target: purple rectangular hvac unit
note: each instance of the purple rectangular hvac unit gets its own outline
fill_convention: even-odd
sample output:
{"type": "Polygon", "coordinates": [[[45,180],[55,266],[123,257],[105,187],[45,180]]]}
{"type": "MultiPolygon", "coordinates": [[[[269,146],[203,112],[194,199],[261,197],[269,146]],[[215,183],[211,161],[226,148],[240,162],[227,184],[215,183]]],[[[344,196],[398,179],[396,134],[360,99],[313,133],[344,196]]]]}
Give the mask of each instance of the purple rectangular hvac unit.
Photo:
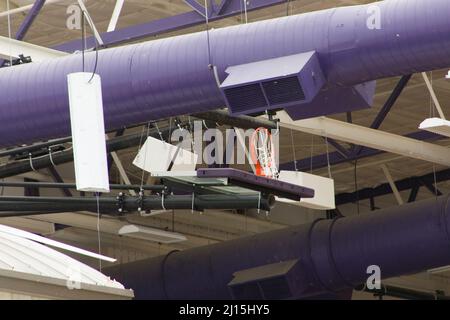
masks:
{"type": "Polygon", "coordinates": [[[268,110],[279,109],[295,105],[310,103],[325,84],[326,80],[322,72],[316,52],[313,51],[309,52],[228,67],[226,70],[228,76],[220,86],[230,112],[235,115],[260,113],[268,110]]]}

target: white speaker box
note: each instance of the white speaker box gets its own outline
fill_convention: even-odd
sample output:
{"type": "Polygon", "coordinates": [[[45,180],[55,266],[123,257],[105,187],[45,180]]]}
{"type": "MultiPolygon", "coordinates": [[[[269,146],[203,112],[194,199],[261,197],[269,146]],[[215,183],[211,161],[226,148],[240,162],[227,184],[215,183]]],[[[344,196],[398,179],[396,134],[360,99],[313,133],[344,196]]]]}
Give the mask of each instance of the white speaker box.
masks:
{"type": "Polygon", "coordinates": [[[68,82],[68,89],[73,147],[75,174],[77,190],[91,192],[109,192],[109,178],[107,160],[106,144],[103,109],[101,82],[100,76],[96,75],[92,77],[92,73],[74,73],[67,76],[68,82]]]}
{"type": "Polygon", "coordinates": [[[152,137],[148,137],[146,141],[135,158],[133,162],[134,165],[150,173],[159,173],[168,171],[181,172],[181,171],[188,172],[195,171],[198,155],[182,148],[165,142],[159,139],[156,139],[152,137]]]}

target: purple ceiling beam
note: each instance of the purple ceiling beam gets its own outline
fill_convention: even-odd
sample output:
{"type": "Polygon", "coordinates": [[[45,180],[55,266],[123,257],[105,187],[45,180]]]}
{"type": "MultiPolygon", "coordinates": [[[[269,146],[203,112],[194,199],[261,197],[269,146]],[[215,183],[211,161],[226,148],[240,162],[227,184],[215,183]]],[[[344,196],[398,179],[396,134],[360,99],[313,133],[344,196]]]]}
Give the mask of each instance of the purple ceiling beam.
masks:
{"type": "MultiPolygon", "coordinates": [[[[378,129],[396,102],[407,85],[412,76],[412,74],[406,75],[401,78],[394,89],[382,108],[372,123],[370,128],[374,129],[378,129]]],[[[360,146],[356,146],[352,152],[354,155],[360,154],[364,147],[360,146]]]]}
{"type": "Polygon", "coordinates": [[[340,154],[346,158],[350,155],[350,152],[348,150],[335,140],[330,138],[328,138],[324,140],[336,149],[340,154]]]}
{"type": "MultiPolygon", "coordinates": [[[[328,165],[328,157],[330,161],[330,165],[334,165],[356,160],[385,153],[384,151],[374,149],[365,147],[359,154],[350,154],[347,158],[343,156],[340,152],[330,152],[328,156],[325,154],[317,155],[310,158],[306,158],[296,161],[296,166],[295,165],[294,161],[281,164],[280,167],[281,170],[294,170],[297,166],[297,170],[302,171],[306,171],[311,170],[311,163],[313,170],[323,168],[328,165]]],[[[440,135],[425,131],[418,131],[405,135],[406,137],[423,141],[433,141],[442,139],[447,138],[440,135]]]]}
{"type": "Polygon", "coordinates": [[[44,5],[46,1],[47,0],[36,0],[33,5],[29,12],[20,26],[16,34],[15,38],[18,40],[23,40],[23,39],[44,5]]]}
{"type": "MultiPolygon", "coordinates": [[[[197,0],[184,0],[185,3],[197,12],[203,16],[206,16],[205,7],[197,2],[197,0]]],[[[211,17],[212,9],[209,5],[208,10],[208,17],[211,17]]],[[[211,6],[211,1],[209,0],[207,0],[209,3],[211,6]]]]}
{"type": "MultiPolygon", "coordinates": [[[[111,46],[139,40],[143,38],[154,36],[169,32],[200,25],[205,23],[205,17],[196,11],[193,11],[177,15],[125,28],[119,30],[100,34],[106,46],[111,46]]],[[[212,12],[209,20],[210,22],[236,15],[241,13],[241,0],[224,0],[220,5],[217,13],[212,12]]],[[[247,7],[248,11],[256,10],[286,2],[286,0],[260,0],[250,2],[247,7]]],[[[54,49],[70,52],[81,50],[82,46],[81,40],[74,40],[54,47],[54,49]]],[[[92,36],[86,39],[87,47],[95,47],[95,40],[92,36]]]]}
{"type": "Polygon", "coordinates": [[[217,6],[216,7],[216,11],[218,15],[222,14],[224,9],[227,5],[229,1],[230,0],[222,0],[220,4],[217,6]]]}
{"type": "Polygon", "coordinates": [[[399,81],[386,102],[372,123],[370,127],[370,128],[374,129],[378,129],[381,125],[396,102],[407,85],[412,76],[412,74],[404,76],[399,80],[399,81]]]}

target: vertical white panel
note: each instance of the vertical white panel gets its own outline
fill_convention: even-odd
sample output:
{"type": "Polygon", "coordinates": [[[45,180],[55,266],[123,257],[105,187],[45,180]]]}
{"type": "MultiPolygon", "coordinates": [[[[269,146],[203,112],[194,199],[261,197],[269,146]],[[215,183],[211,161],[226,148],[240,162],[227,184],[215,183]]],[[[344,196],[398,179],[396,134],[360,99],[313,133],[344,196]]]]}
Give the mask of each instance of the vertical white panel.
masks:
{"type": "Polygon", "coordinates": [[[109,180],[103,110],[101,83],[100,76],[96,75],[92,78],[92,73],[74,73],[68,75],[68,87],[72,135],[75,172],[77,190],[81,191],[98,192],[109,192],[109,180]]]}

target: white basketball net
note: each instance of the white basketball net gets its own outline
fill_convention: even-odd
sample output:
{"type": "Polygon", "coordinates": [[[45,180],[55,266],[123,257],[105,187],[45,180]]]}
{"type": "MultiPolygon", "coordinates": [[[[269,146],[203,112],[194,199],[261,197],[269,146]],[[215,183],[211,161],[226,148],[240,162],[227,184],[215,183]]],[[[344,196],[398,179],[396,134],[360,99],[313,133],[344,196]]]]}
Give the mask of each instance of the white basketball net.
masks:
{"type": "Polygon", "coordinates": [[[251,148],[252,160],[256,165],[256,169],[258,175],[265,176],[271,178],[277,178],[279,173],[277,168],[274,154],[275,150],[270,132],[265,128],[257,128],[252,137],[250,148],[251,148]]]}

